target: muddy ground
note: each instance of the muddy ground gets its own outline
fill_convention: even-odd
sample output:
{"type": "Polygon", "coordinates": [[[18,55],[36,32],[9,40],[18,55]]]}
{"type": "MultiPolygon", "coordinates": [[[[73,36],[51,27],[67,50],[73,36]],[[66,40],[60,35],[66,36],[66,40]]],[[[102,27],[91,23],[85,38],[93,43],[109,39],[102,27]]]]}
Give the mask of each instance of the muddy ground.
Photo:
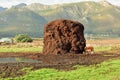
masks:
{"type": "Polygon", "coordinates": [[[20,63],[0,63],[0,78],[13,77],[20,76],[25,74],[26,73],[20,70],[27,67],[31,67],[34,70],[42,68],[54,68],[60,70],[67,70],[76,69],[72,66],[79,65],[86,65],[86,66],[94,64],[98,64],[106,60],[110,59],[119,58],[120,60],[120,54],[118,53],[109,53],[101,52],[103,53],[87,54],[68,54],[58,55],[54,55],[48,54],[50,55],[44,55],[40,53],[0,53],[0,58],[13,57],[22,57],[32,59],[38,60],[43,62],[41,63],[22,63],[24,62],[20,63]]]}

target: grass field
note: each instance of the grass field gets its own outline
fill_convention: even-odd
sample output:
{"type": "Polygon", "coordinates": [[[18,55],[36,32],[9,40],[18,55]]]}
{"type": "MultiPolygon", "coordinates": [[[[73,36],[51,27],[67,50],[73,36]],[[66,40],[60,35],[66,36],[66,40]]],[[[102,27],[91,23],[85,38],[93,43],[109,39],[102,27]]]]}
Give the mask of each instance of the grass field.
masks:
{"type": "MultiPolygon", "coordinates": [[[[43,46],[43,39],[33,39],[35,40],[31,43],[18,43],[14,45],[0,45],[0,52],[42,52],[43,46]]],[[[94,47],[94,51],[97,52],[104,52],[102,51],[109,52],[116,52],[120,51],[120,39],[111,39],[113,40],[109,39],[111,40],[87,40],[87,44],[89,44],[93,46],[94,47]]]]}
{"type": "MultiPolygon", "coordinates": [[[[0,52],[34,52],[32,53],[37,52],[42,52],[43,48],[43,46],[34,46],[36,47],[32,46],[26,46],[28,47],[24,46],[23,47],[21,46],[22,47],[14,46],[0,46],[0,52]]],[[[97,52],[116,52],[120,51],[120,46],[112,45],[114,46],[94,46],[94,51],[97,52]]]]}
{"type": "MultiPolygon", "coordinates": [[[[14,78],[0,78],[0,80],[120,80],[120,59],[113,59],[115,60],[111,60],[103,62],[100,64],[87,66],[83,66],[77,65],[73,67],[77,68],[75,70],[65,71],[47,68],[40,69],[32,71],[31,68],[25,68],[21,70],[24,71],[27,73],[26,75],[14,78]]],[[[42,52],[43,46],[43,45],[42,41],[37,40],[32,43],[20,43],[13,45],[1,45],[0,48],[0,52],[30,52],[34,53],[35,52],[42,52]]],[[[120,44],[119,40],[91,40],[87,41],[87,44],[89,44],[93,46],[94,47],[94,51],[97,52],[101,53],[104,52],[110,52],[119,53],[120,51],[120,44]]]]}
{"type": "Polygon", "coordinates": [[[32,43],[18,43],[11,45],[0,45],[0,52],[42,52],[43,46],[43,44],[40,39],[40,41],[35,40],[37,41],[35,41],[32,43]]]}
{"type": "Polygon", "coordinates": [[[9,47],[2,47],[4,46],[0,47],[0,52],[42,52],[42,48],[44,48],[42,46],[36,47],[20,47],[22,48],[16,47],[11,47],[7,48],[9,47]]]}
{"type": "MultiPolygon", "coordinates": [[[[33,71],[31,71],[28,69],[23,69],[26,70],[28,73],[24,76],[23,76],[15,78],[8,78],[3,80],[119,80],[120,80],[120,60],[118,59],[116,60],[111,60],[104,62],[100,64],[88,66],[78,66],[80,65],[75,66],[73,66],[77,68],[76,70],[66,71],[60,71],[53,69],[41,69],[33,71]]],[[[4,79],[0,79],[2,80],[4,79]]]]}
{"type": "Polygon", "coordinates": [[[120,46],[113,45],[111,46],[95,46],[94,49],[95,52],[112,52],[117,53],[115,52],[120,52],[120,46]]]}

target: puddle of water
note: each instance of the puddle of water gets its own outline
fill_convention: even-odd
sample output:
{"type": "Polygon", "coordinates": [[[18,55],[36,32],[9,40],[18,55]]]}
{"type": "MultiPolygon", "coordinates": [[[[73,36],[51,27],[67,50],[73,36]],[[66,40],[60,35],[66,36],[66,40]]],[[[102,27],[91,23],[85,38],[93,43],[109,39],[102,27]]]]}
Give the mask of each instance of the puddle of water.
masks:
{"type": "Polygon", "coordinates": [[[35,60],[31,59],[22,58],[16,57],[11,57],[7,58],[0,58],[0,63],[16,63],[20,62],[33,63],[42,63],[42,61],[35,60]]]}

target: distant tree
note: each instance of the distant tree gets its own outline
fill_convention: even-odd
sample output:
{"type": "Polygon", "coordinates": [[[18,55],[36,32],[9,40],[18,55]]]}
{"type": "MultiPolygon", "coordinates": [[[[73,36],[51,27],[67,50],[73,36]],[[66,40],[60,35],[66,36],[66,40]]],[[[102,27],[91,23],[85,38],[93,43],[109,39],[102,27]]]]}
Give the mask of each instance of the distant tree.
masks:
{"type": "Polygon", "coordinates": [[[32,42],[33,41],[31,37],[25,34],[19,34],[15,36],[14,40],[17,42],[32,42]]]}

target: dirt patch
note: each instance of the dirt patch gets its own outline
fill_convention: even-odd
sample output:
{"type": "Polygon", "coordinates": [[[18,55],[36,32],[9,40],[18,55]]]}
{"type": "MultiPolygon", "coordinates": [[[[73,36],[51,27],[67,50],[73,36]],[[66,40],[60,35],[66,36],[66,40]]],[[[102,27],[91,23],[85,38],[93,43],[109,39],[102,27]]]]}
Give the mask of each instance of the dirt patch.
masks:
{"type": "Polygon", "coordinates": [[[25,74],[25,72],[21,71],[20,70],[26,67],[32,67],[33,70],[43,68],[54,68],[60,70],[69,70],[74,69],[73,66],[76,65],[88,65],[97,64],[109,59],[116,58],[120,58],[120,54],[106,53],[102,54],[98,53],[100,54],[91,54],[93,55],[87,54],[89,55],[83,54],[70,54],[54,55],[50,54],[46,55],[44,55],[40,53],[0,53],[0,58],[7,57],[22,57],[26,58],[33,59],[40,61],[42,61],[42,64],[40,63],[41,64],[37,63],[3,63],[5,64],[1,63],[0,64],[0,76],[1,78],[12,77],[20,76],[25,74]],[[114,56],[109,56],[110,55],[116,55],[114,56]],[[108,56],[104,56],[104,55],[108,55],[108,56]]]}
{"type": "Polygon", "coordinates": [[[80,53],[82,54],[86,45],[86,42],[84,36],[84,26],[80,23],[76,21],[68,20],[56,20],[54,21],[53,21],[49,23],[45,26],[44,33],[44,44],[43,53],[46,54],[59,54],[74,53],[80,53]]]}

